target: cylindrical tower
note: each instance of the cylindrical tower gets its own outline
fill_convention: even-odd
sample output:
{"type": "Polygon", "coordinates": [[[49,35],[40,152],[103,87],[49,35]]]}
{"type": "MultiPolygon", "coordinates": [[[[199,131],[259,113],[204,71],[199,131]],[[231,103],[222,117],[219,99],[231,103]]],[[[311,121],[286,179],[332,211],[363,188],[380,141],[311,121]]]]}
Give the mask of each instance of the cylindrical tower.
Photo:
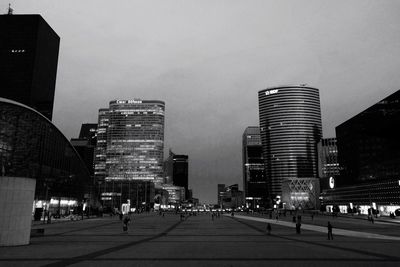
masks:
{"type": "MultiPolygon", "coordinates": [[[[272,199],[283,194],[282,186],[285,182],[309,178],[318,178],[317,155],[317,143],[322,137],[319,90],[305,85],[296,85],[294,86],[282,86],[264,89],[258,92],[260,129],[265,167],[269,188],[268,190],[272,199]]],[[[293,192],[292,196],[286,196],[288,199],[296,197],[293,192]]],[[[303,195],[296,192],[297,196],[303,195]]]]}
{"type": "Polygon", "coordinates": [[[107,133],[106,172],[108,180],[145,180],[153,182],[160,185],[163,181],[164,116],[165,110],[165,102],[157,100],[147,100],[135,99],[133,100],[115,100],[110,102],[109,115],[109,123],[107,133]]]}

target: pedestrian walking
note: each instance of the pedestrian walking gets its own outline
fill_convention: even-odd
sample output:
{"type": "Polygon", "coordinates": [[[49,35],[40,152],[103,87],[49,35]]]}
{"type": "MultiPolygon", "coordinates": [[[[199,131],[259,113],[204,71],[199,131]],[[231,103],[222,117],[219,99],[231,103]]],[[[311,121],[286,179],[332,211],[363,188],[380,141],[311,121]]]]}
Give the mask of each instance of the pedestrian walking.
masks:
{"type": "Polygon", "coordinates": [[[301,224],[302,223],[298,222],[296,224],[296,233],[299,234],[301,233],[301,224]]]}
{"type": "Polygon", "coordinates": [[[268,223],[267,226],[267,234],[270,235],[271,234],[271,230],[272,228],[270,223],[268,223]]]}
{"type": "Polygon", "coordinates": [[[333,226],[331,224],[329,220],[328,223],[328,227],[327,225],[328,231],[328,240],[333,240],[333,236],[332,231],[333,226]]]}
{"type": "Polygon", "coordinates": [[[127,215],[123,220],[123,231],[126,232],[128,231],[128,225],[131,220],[130,219],[127,215]]]}
{"type": "Polygon", "coordinates": [[[51,224],[51,214],[52,213],[48,212],[47,223],[50,224],[51,224]]]}

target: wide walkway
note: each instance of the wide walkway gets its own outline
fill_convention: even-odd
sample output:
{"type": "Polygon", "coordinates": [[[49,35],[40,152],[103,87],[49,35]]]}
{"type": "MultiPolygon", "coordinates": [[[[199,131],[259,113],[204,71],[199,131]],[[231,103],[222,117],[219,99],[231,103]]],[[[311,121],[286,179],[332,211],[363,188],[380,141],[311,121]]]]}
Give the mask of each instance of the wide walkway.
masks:
{"type": "MultiPolygon", "coordinates": [[[[352,237],[367,238],[389,240],[395,240],[400,241],[400,237],[396,236],[385,235],[366,232],[352,230],[348,230],[337,228],[335,228],[333,232],[337,235],[352,237]]],[[[295,228],[296,223],[286,221],[271,219],[256,217],[250,216],[236,215],[236,218],[261,222],[265,224],[267,223],[284,226],[292,228],[295,228]]],[[[301,230],[309,230],[323,233],[327,233],[327,227],[319,226],[320,225],[307,224],[301,223],[301,230]]],[[[230,216],[229,214],[224,216],[230,216]]]]}
{"type": "MultiPolygon", "coordinates": [[[[133,221],[127,234],[122,231],[122,225],[118,218],[110,217],[44,225],[36,225],[35,228],[45,227],[45,236],[32,238],[30,245],[17,247],[0,247],[0,266],[167,266],[265,266],[353,266],[400,266],[400,241],[391,239],[380,239],[339,235],[334,231],[334,240],[327,240],[326,232],[303,229],[301,234],[296,234],[292,226],[281,223],[273,223],[271,236],[266,234],[266,221],[259,221],[239,216],[222,216],[213,220],[210,214],[203,214],[189,217],[181,222],[179,215],[167,214],[163,217],[156,214],[133,215],[133,221]]],[[[334,224],[344,225],[346,230],[375,233],[369,224],[362,222],[357,225],[338,218],[334,224]]],[[[381,228],[376,226],[378,234],[388,236],[392,233],[399,235],[400,227],[396,224],[381,228]]]]}

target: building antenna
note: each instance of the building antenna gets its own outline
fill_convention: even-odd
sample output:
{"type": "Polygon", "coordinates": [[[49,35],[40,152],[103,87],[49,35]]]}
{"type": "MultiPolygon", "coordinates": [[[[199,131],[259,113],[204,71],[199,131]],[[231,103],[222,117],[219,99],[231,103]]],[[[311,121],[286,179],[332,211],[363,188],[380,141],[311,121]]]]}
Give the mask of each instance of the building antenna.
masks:
{"type": "Polygon", "coordinates": [[[15,11],[11,8],[11,4],[9,2],[8,13],[6,14],[11,15],[13,15],[13,11],[15,11]]]}

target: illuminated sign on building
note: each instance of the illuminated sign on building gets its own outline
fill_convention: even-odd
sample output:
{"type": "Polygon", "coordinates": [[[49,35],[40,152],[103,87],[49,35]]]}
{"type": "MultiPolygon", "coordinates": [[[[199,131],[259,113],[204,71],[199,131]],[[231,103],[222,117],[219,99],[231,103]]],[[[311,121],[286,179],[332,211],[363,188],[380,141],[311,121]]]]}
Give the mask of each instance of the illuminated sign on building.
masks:
{"type": "Polygon", "coordinates": [[[278,89],[274,89],[272,90],[266,91],[265,93],[266,95],[270,95],[278,93],[278,89]]]}
{"type": "Polygon", "coordinates": [[[126,100],[128,101],[124,100],[117,100],[116,103],[119,104],[126,104],[124,103],[133,104],[142,104],[142,100],[136,99],[132,99],[134,100],[126,100]]]}
{"type": "Polygon", "coordinates": [[[141,104],[142,102],[142,100],[128,100],[128,103],[133,104],[141,104]]]}

